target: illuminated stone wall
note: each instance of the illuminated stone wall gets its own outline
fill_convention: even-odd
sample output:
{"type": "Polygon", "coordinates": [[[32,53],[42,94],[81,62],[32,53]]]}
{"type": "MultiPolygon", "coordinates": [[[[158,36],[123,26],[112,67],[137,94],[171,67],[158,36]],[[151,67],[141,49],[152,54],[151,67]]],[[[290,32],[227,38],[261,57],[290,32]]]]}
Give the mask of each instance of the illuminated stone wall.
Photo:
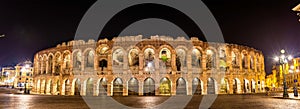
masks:
{"type": "Polygon", "coordinates": [[[86,41],[78,40],[60,44],[56,47],[43,50],[35,54],[34,59],[34,87],[32,92],[37,94],[70,95],[74,95],[78,94],[85,95],[107,95],[111,96],[116,95],[176,95],[181,94],[185,95],[202,94],[212,94],[257,93],[264,92],[265,76],[264,56],[262,52],[250,47],[233,44],[221,43],[209,43],[201,41],[194,37],[188,40],[183,37],[174,38],[166,36],[152,36],[146,39],[140,36],[127,36],[114,38],[111,40],[101,39],[97,42],[93,40],[86,41]]]}

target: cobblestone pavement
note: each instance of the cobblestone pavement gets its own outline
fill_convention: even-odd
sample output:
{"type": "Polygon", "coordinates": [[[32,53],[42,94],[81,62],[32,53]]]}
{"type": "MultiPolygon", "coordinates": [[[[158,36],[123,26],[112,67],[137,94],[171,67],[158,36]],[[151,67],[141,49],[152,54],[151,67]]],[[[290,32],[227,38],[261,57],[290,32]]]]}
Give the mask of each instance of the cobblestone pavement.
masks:
{"type": "MultiPolygon", "coordinates": [[[[177,100],[170,100],[169,101],[170,97],[160,96],[139,96],[117,97],[104,97],[96,97],[86,98],[79,96],[60,96],[38,95],[34,95],[14,94],[14,91],[4,88],[0,88],[0,109],[29,109],[27,108],[34,109],[86,109],[90,107],[98,108],[102,109],[106,109],[135,108],[158,108],[175,109],[183,107],[187,109],[198,109],[201,102],[202,96],[187,96],[192,98],[186,105],[182,105],[181,101],[187,100],[186,96],[173,96],[177,100]],[[170,102],[164,107],[152,107],[166,102],[166,101],[170,102]],[[122,103],[118,105],[112,104],[110,100],[117,101],[122,103]],[[121,106],[126,105],[127,107],[121,106]],[[88,103],[85,102],[88,101],[88,103]]],[[[275,109],[296,109],[300,108],[300,99],[284,99],[277,94],[276,96],[267,96],[264,94],[249,94],[247,95],[219,95],[215,101],[210,108],[213,109],[275,109]]],[[[289,95],[292,96],[292,94],[289,95]]]]}

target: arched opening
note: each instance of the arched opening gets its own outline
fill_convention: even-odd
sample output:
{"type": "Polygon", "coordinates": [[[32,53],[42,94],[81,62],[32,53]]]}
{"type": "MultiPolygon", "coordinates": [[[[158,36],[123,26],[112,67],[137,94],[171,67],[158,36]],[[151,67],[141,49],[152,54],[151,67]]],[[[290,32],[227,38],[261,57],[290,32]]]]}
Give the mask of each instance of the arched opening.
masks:
{"type": "Polygon", "coordinates": [[[171,82],[168,78],[164,77],[166,78],[162,78],[160,81],[159,92],[159,94],[164,95],[171,95],[171,82]]]}
{"type": "Polygon", "coordinates": [[[98,96],[106,96],[107,94],[107,80],[104,78],[102,78],[99,82],[99,87],[98,85],[99,89],[99,93],[98,96]]]}
{"type": "Polygon", "coordinates": [[[137,49],[131,49],[128,55],[128,62],[130,67],[139,66],[139,53],[137,49]]]}
{"type": "Polygon", "coordinates": [[[151,48],[147,48],[146,50],[145,48],[144,55],[144,71],[147,73],[153,73],[155,70],[154,57],[155,53],[153,49],[151,48]]]}
{"type": "Polygon", "coordinates": [[[90,50],[86,52],[85,57],[85,67],[88,68],[93,68],[94,66],[94,52],[91,50],[90,50]]]}
{"type": "Polygon", "coordinates": [[[64,85],[65,89],[65,95],[70,95],[70,91],[71,87],[70,89],[70,83],[69,79],[66,79],[65,82],[65,87],[64,85]]]}
{"type": "Polygon", "coordinates": [[[256,67],[254,67],[254,61],[253,63],[254,60],[252,55],[250,58],[250,67],[252,70],[256,67]]]}
{"type": "Polygon", "coordinates": [[[143,92],[145,96],[154,96],[155,94],[155,81],[151,78],[149,77],[144,80],[143,92]]]}
{"type": "Polygon", "coordinates": [[[207,94],[216,94],[216,84],[215,80],[211,77],[209,79],[208,77],[207,84],[207,94]]]}
{"type": "Polygon", "coordinates": [[[70,53],[64,53],[63,56],[63,70],[64,68],[66,74],[66,70],[68,70],[71,66],[70,67],[71,63],[70,65],[71,60],[70,57],[70,53]]]}
{"type": "Polygon", "coordinates": [[[171,53],[169,49],[167,48],[162,48],[159,55],[160,62],[160,66],[163,67],[170,67],[171,65],[171,53]]]}
{"type": "Polygon", "coordinates": [[[46,74],[46,70],[47,62],[47,56],[44,56],[42,62],[42,74],[46,74]]]}
{"type": "Polygon", "coordinates": [[[244,93],[249,93],[250,91],[249,80],[245,79],[244,80],[244,93]]]}
{"type": "Polygon", "coordinates": [[[241,84],[239,79],[237,78],[236,77],[233,81],[233,93],[236,94],[240,93],[240,89],[241,91],[240,87],[241,88],[240,86],[241,84]]]}
{"type": "Polygon", "coordinates": [[[116,49],[113,53],[112,59],[113,57],[112,61],[113,59],[113,65],[116,66],[122,67],[123,65],[124,59],[123,55],[124,57],[124,53],[122,49],[116,49]]]}
{"type": "Polygon", "coordinates": [[[48,73],[52,74],[52,73],[53,69],[52,71],[53,63],[53,56],[51,54],[48,58],[48,73]]]}
{"type": "Polygon", "coordinates": [[[92,96],[93,94],[93,82],[92,78],[88,78],[86,81],[86,96],[92,96]]]}
{"type": "Polygon", "coordinates": [[[77,79],[76,80],[74,83],[74,95],[80,95],[81,85],[80,81],[81,80],[77,79]]]}
{"type": "Polygon", "coordinates": [[[216,67],[216,63],[215,65],[216,61],[216,55],[213,50],[206,50],[206,67],[208,70],[216,67]]]}
{"type": "Polygon", "coordinates": [[[123,94],[123,82],[121,78],[116,78],[113,82],[113,96],[122,96],[123,94]]]}
{"type": "Polygon", "coordinates": [[[56,95],[60,95],[60,80],[57,80],[56,85],[56,92],[55,90],[56,94],[56,95]]]}
{"type": "Polygon", "coordinates": [[[102,68],[100,69],[102,72],[103,70],[104,72],[107,67],[107,60],[103,59],[99,61],[99,68],[102,68]]]}
{"type": "Polygon", "coordinates": [[[256,80],[252,79],[251,84],[251,89],[252,87],[251,92],[254,93],[255,93],[256,89],[255,91],[255,81],[256,80]]]}
{"type": "Polygon", "coordinates": [[[137,79],[135,78],[131,78],[128,82],[128,95],[138,95],[139,89],[139,83],[137,79]]]}
{"type": "Polygon", "coordinates": [[[202,68],[202,61],[201,63],[202,59],[202,55],[201,52],[197,49],[193,49],[192,54],[192,67],[198,68],[202,68]]]}
{"type": "Polygon", "coordinates": [[[248,68],[247,59],[247,54],[246,53],[242,53],[242,64],[243,68],[247,69],[248,68]]]}
{"type": "Polygon", "coordinates": [[[78,70],[82,69],[81,68],[82,60],[82,56],[81,52],[78,51],[74,53],[73,56],[73,69],[78,70]]]}
{"type": "Polygon", "coordinates": [[[54,62],[55,60],[54,64],[55,62],[54,70],[54,75],[59,75],[60,73],[61,66],[60,61],[61,63],[61,59],[60,56],[61,58],[60,54],[56,54],[55,57],[55,58],[54,62]]]}
{"type": "Polygon", "coordinates": [[[46,80],[42,80],[41,85],[41,94],[45,94],[46,92],[46,80]]]}
{"type": "Polygon", "coordinates": [[[220,48],[219,51],[219,67],[221,71],[226,71],[227,70],[226,57],[225,48],[220,48]]]}
{"type": "Polygon", "coordinates": [[[201,95],[202,93],[202,89],[201,80],[198,78],[194,78],[192,82],[192,85],[193,95],[201,95]]]}
{"type": "Polygon", "coordinates": [[[176,84],[176,95],[186,95],[187,94],[186,85],[186,81],[181,77],[177,79],[176,84]]]}
{"type": "Polygon", "coordinates": [[[236,52],[232,51],[231,56],[232,54],[232,65],[234,68],[238,68],[239,67],[239,63],[238,58],[239,54],[236,52]]]}
{"type": "Polygon", "coordinates": [[[228,80],[224,78],[221,80],[221,87],[220,91],[221,93],[225,93],[225,94],[229,93],[229,87],[228,80]]]}
{"type": "Polygon", "coordinates": [[[176,65],[177,71],[181,71],[183,67],[184,69],[187,65],[186,66],[187,60],[186,62],[187,58],[186,51],[182,49],[176,49],[176,65]]]}

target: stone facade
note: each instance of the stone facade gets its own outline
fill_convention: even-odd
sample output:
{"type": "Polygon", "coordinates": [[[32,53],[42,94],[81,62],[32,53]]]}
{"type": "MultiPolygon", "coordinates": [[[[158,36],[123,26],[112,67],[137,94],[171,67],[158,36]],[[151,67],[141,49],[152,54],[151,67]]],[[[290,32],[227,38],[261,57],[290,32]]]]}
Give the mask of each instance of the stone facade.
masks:
{"type": "Polygon", "coordinates": [[[255,93],[264,92],[265,71],[264,68],[264,57],[261,51],[249,47],[233,44],[204,42],[194,37],[188,40],[183,37],[174,38],[166,36],[152,36],[149,38],[144,38],[140,35],[138,36],[132,36],[116,37],[111,40],[105,39],[101,39],[97,42],[93,40],[86,41],[80,40],[75,40],[60,44],[56,47],[43,50],[35,54],[34,59],[34,86],[32,93],[40,94],[63,95],[91,95],[95,96],[106,95],[110,96],[147,95],[186,95],[217,94],[228,94],[255,93]]]}

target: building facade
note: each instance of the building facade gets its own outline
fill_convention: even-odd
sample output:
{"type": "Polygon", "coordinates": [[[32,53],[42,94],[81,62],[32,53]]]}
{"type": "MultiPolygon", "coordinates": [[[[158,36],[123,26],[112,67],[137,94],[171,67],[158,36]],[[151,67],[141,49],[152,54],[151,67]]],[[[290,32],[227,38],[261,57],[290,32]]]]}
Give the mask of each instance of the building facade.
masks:
{"type": "Polygon", "coordinates": [[[291,90],[294,86],[299,87],[300,87],[300,70],[299,66],[300,68],[299,62],[300,64],[300,59],[299,57],[295,57],[297,58],[294,58],[286,64],[285,65],[284,70],[282,66],[283,65],[274,65],[272,70],[272,74],[267,76],[266,80],[267,84],[267,86],[274,89],[283,90],[284,73],[286,76],[286,80],[288,88],[291,90]]]}
{"type": "Polygon", "coordinates": [[[188,40],[183,37],[174,38],[165,36],[152,36],[149,38],[144,38],[140,35],[136,36],[116,37],[111,40],[105,39],[101,39],[97,42],[93,40],[86,41],[80,40],[71,41],[57,45],[56,47],[43,50],[35,54],[34,59],[34,89],[30,92],[38,94],[61,95],[89,95],[98,96],[102,95],[115,96],[142,95],[190,95],[213,94],[230,94],[253,93],[264,92],[265,82],[264,57],[261,51],[249,47],[233,44],[204,42],[194,37],[188,40]]]}
{"type": "Polygon", "coordinates": [[[2,70],[2,74],[3,80],[2,78],[3,85],[7,85],[12,87],[15,88],[25,88],[25,86],[30,89],[33,84],[33,80],[32,75],[33,77],[33,71],[32,62],[28,61],[27,61],[20,63],[13,67],[3,67],[2,70]]]}

